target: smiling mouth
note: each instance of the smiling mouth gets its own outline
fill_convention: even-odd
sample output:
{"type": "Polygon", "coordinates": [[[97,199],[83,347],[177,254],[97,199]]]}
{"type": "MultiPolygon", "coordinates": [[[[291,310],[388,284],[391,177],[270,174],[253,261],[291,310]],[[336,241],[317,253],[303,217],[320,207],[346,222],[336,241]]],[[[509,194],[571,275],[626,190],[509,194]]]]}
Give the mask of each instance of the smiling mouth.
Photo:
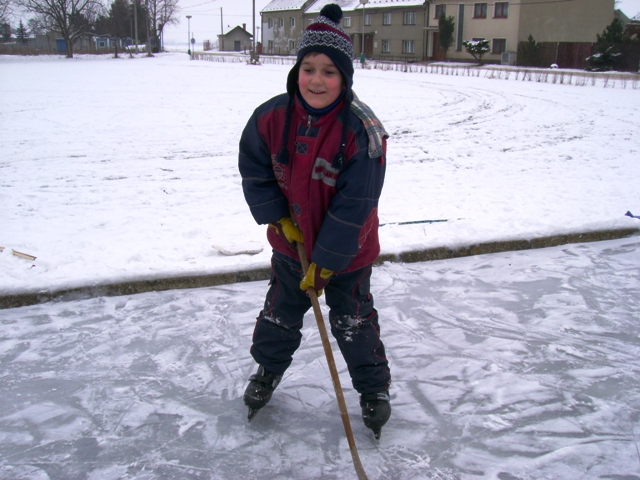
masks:
{"type": "Polygon", "coordinates": [[[321,91],[315,91],[310,89],[309,91],[314,94],[322,94],[325,92],[321,91]]]}

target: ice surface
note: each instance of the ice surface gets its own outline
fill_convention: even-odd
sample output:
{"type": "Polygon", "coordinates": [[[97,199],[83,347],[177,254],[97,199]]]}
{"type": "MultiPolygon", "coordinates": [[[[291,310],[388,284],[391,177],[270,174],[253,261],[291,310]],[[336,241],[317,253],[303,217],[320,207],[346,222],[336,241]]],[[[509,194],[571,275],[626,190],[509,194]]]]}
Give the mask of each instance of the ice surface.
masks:
{"type": "MultiPolygon", "coordinates": [[[[393,374],[392,396],[393,414],[378,445],[360,419],[358,401],[335,343],[334,350],[362,463],[371,479],[640,479],[640,460],[636,438],[640,433],[640,236],[627,239],[409,265],[386,264],[374,270],[372,285],[393,374]]],[[[268,406],[249,425],[241,395],[255,366],[248,353],[254,320],[267,288],[265,281],[221,287],[45,304],[2,311],[0,349],[0,479],[341,479],[355,476],[321,343],[312,314],[306,315],[303,343],[268,406]]]]}

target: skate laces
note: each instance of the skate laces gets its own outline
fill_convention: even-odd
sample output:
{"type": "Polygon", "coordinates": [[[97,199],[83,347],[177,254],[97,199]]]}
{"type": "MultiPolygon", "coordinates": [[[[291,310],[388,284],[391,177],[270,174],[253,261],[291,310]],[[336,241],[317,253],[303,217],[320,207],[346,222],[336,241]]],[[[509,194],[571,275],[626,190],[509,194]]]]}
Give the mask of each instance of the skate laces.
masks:
{"type": "Polygon", "coordinates": [[[250,376],[249,380],[258,382],[263,384],[269,387],[273,390],[277,387],[283,375],[275,375],[268,371],[261,365],[258,369],[257,373],[250,376]]]}
{"type": "Polygon", "coordinates": [[[361,405],[370,402],[379,401],[390,402],[390,397],[388,391],[385,390],[380,392],[368,394],[362,394],[360,397],[360,401],[361,405]]]}

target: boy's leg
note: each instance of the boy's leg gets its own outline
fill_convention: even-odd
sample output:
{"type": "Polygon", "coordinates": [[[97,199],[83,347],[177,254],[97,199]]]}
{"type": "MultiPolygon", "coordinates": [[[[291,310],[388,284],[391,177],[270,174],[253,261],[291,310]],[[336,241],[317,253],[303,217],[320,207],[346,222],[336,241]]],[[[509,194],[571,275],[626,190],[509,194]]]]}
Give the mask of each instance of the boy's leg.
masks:
{"type": "Polygon", "coordinates": [[[291,363],[293,354],[301,344],[301,331],[304,314],[308,311],[311,305],[310,300],[299,287],[302,274],[299,264],[285,256],[274,252],[272,259],[272,269],[270,287],[267,293],[263,309],[258,316],[253,335],[253,343],[250,351],[256,362],[275,375],[282,375],[291,363]]]}
{"type": "Polygon", "coordinates": [[[388,390],[391,379],[390,372],[384,346],[380,338],[378,316],[370,290],[371,265],[357,271],[335,275],[325,288],[327,304],[330,308],[330,321],[332,334],[336,339],[342,354],[347,364],[354,388],[361,394],[373,394],[388,390]]]}

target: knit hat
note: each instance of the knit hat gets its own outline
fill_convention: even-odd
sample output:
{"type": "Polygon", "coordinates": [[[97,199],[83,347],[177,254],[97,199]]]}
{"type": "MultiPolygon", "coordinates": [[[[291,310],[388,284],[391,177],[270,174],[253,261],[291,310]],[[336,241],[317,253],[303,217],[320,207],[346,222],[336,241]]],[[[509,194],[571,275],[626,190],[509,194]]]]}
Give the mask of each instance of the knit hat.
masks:
{"type": "Polygon", "coordinates": [[[322,9],[315,23],[308,26],[303,34],[302,39],[297,55],[296,63],[289,73],[287,81],[287,91],[292,98],[296,92],[300,65],[304,57],[311,52],[317,52],[327,55],[340,71],[345,82],[347,100],[350,101],[354,70],[352,61],[353,55],[353,46],[351,38],[339,25],[343,17],[342,8],[336,4],[327,4],[322,9]]]}

